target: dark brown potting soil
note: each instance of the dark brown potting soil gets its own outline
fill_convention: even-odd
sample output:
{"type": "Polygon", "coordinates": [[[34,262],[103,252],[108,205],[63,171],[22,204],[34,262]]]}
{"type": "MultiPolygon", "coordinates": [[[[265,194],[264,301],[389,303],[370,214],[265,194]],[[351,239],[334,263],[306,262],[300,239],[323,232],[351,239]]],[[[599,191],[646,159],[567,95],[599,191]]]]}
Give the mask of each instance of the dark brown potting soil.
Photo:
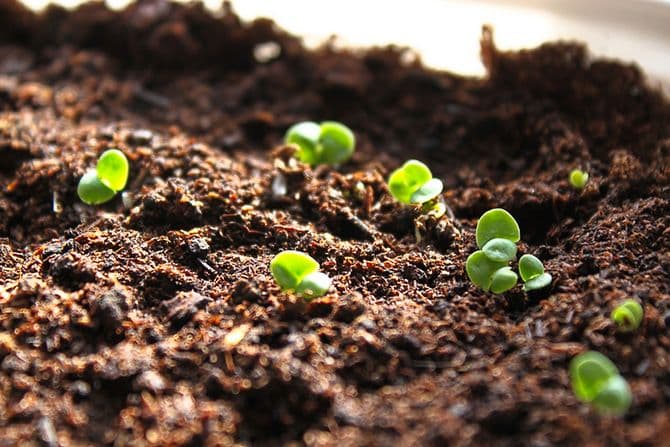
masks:
{"type": "Polygon", "coordinates": [[[478,80],[425,69],[407,49],[391,47],[352,52],[325,47],[311,52],[267,19],[244,24],[229,10],[216,17],[199,6],[145,0],[116,13],[95,2],[70,12],[53,6],[38,16],[11,0],[0,0],[0,445],[242,445],[435,446],[670,445],[670,106],[634,65],[592,58],[580,43],[552,43],[524,52],[498,52],[487,29],[482,36],[482,55],[489,77],[478,80]],[[501,206],[517,217],[523,234],[519,252],[536,254],[555,279],[550,288],[526,296],[519,288],[499,296],[475,289],[464,273],[464,260],[475,249],[474,228],[481,212],[501,206]],[[603,417],[573,397],[567,371],[571,357],[586,350],[598,350],[613,360],[632,388],[634,403],[624,418],[603,417]],[[298,165],[281,144],[286,127],[300,120],[338,119],[353,128],[359,142],[352,161],[339,168],[298,165]],[[411,157],[424,161],[445,184],[444,198],[453,213],[436,221],[392,200],[384,183],[389,172],[411,157]],[[307,304],[280,292],[267,269],[270,258],[285,248],[309,252],[334,281],[330,294],[307,304]],[[132,162],[127,194],[101,207],[84,206],[75,195],[78,180],[110,146],[123,150],[132,162]],[[619,335],[608,317],[614,305],[628,296],[643,302],[645,318],[639,331],[619,335]],[[570,188],[566,177],[576,166],[592,175],[583,193],[570,188]]]}

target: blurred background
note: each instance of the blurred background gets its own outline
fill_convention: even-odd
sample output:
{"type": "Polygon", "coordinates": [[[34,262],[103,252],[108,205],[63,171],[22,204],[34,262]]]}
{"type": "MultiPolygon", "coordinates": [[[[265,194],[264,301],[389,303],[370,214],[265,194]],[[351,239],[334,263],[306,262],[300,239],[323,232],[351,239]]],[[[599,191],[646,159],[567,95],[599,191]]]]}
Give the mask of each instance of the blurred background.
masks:
{"type": "MultiPolygon", "coordinates": [[[[593,54],[637,63],[644,68],[653,83],[663,84],[665,91],[670,93],[670,0],[536,0],[532,1],[490,0],[249,0],[232,0],[233,7],[243,19],[271,16],[281,27],[304,38],[307,45],[314,46],[337,34],[336,45],[356,47],[393,43],[414,48],[427,65],[467,75],[481,75],[484,71],[479,59],[479,40],[482,23],[494,25],[496,44],[503,49],[517,49],[535,46],[546,41],[560,39],[579,40],[587,43],[593,54]]],[[[24,0],[33,9],[43,9],[50,0],[24,0]]],[[[124,7],[131,0],[106,0],[109,6],[116,9],[124,7]]],[[[221,0],[203,0],[207,7],[215,11],[220,9],[221,0]]],[[[75,7],[82,0],[55,0],[59,5],[75,7]]]]}

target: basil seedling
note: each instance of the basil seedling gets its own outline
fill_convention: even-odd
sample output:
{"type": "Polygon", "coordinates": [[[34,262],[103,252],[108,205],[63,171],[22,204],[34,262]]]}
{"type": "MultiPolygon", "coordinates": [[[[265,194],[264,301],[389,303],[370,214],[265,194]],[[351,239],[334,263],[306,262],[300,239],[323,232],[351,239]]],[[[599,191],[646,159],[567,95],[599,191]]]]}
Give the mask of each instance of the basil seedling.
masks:
{"type": "Polygon", "coordinates": [[[320,124],[313,122],[302,122],[294,125],[286,132],[285,143],[297,146],[298,150],[296,156],[299,160],[312,166],[320,164],[339,164],[349,159],[353,154],[355,147],[355,137],[353,133],[347,126],[335,121],[325,121],[320,124]]]}
{"type": "MultiPolygon", "coordinates": [[[[477,245],[480,249],[471,254],[466,261],[466,272],[473,283],[485,291],[490,291],[494,293],[503,293],[517,285],[518,276],[507,264],[516,259],[517,251],[516,242],[520,241],[520,227],[512,215],[504,209],[498,208],[485,212],[479,219],[476,229],[476,239],[477,245]]],[[[551,283],[552,278],[550,274],[544,272],[544,268],[540,260],[531,255],[523,255],[519,262],[519,273],[525,283],[522,289],[529,291],[545,287],[551,283]]]]}
{"type": "Polygon", "coordinates": [[[575,169],[570,172],[569,177],[569,182],[571,186],[575,189],[579,190],[583,189],[586,185],[588,181],[589,177],[588,173],[579,169],[575,169]]]}
{"type": "Polygon", "coordinates": [[[544,267],[541,261],[536,257],[529,254],[525,254],[520,258],[518,267],[520,275],[525,284],[522,288],[526,291],[537,290],[548,286],[552,282],[552,277],[549,273],[545,273],[544,267]]]}
{"type": "Polygon", "coordinates": [[[119,149],[111,149],[104,152],[100,157],[97,163],[95,170],[89,170],[82,177],[79,182],[77,190],[78,195],[83,202],[90,205],[96,205],[104,203],[112,199],[117,193],[125,188],[127,182],[129,170],[129,164],[125,155],[119,149]]]}
{"type": "Polygon", "coordinates": [[[629,409],[632,399],[632,394],[626,380],[620,376],[617,368],[606,356],[594,351],[590,351],[578,355],[570,362],[570,377],[573,390],[577,398],[584,402],[590,403],[600,412],[612,415],[622,415],[629,409]]]}
{"type": "Polygon", "coordinates": [[[306,299],[310,299],[325,295],[331,284],[330,277],[319,271],[319,263],[307,254],[302,252],[290,250],[279,253],[273,258],[270,264],[270,269],[273,277],[283,291],[287,291],[291,290],[306,299]]]}
{"type": "Polygon", "coordinates": [[[621,303],[611,312],[611,317],[617,325],[620,332],[630,332],[636,330],[641,325],[644,313],[642,306],[637,301],[629,299],[621,303]]]}
{"type": "Polygon", "coordinates": [[[388,187],[391,194],[395,199],[402,203],[409,204],[423,204],[430,201],[438,196],[443,191],[443,185],[441,180],[434,178],[429,168],[423,163],[417,160],[409,160],[401,167],[392,172],[388,180],[388,187]]]}

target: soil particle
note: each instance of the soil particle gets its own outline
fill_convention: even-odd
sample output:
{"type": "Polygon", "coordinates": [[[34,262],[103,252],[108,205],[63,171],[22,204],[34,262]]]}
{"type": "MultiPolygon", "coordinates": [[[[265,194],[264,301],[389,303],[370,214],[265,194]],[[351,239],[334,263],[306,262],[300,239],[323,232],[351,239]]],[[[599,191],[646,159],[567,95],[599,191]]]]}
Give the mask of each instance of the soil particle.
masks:
{"type": "Polygon", "coordinates": [[[429,70],[406,49],[391,47],[352,51],[327,46],[311,51],[266,18],[243,24],[226,3],[223,14],[211,15],[202,5],[143,0],[116,12],[97,2],[69,11],[55,5],[36,15],[13,0],[0,0],[0,229],[0,444],[15,445],[524,445],[662,445],[670,432],[668,368],[670,359],[670,105],[635,66],[591,57],[581,44],[561,42],[519,52],[499,52],[487,27],[480,47],[488,75],[480,80],[429,70]],[[521,224],[520,254],[535,253],[555,279],[550,288],[528,294],[517,288],[500,297],[484,293],[469,283],[462,264],[474,249],[476,218],[491,207],[506,207],[521,224]],[[611,357],[632,388],[635,401],[623,420],[603,417],[573,397],[567,372],[570,358],[592,348],[611,357]],[[309,167],[294,160],[294,148],[281,144],[286,129],[297,121],[342,120],[356,132],[357,149],[351,161],[339,167],[309,167]],[[422,159],[445,184],[446,215],[436,219],[392,200],[384,183],[390,172],[409,158],[422,159]],[[273,256],[287,248],[310,253],[334,282],[326,296],[308,302],[280,291],[267,268],[273,256]],[[131,170],[125,195],[97,208],[83,205],[76,196],[77,181],[105,149],[117,147],[129,157],[131,170]],[[613,307],[626,297],[640,301],[646,313],[639,331],[621,335],[608,317],[613,307]],[[590,172],[585,190],[573,191],[566,178],[577,166],[590,172]]]}

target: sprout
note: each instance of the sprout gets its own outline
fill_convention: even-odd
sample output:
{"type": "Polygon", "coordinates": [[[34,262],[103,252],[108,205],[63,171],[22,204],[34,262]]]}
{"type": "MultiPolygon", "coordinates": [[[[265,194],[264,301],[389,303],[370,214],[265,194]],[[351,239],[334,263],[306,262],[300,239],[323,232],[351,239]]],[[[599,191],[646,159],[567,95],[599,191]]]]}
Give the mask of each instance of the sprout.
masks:
{"type": "Polygon", "coordinates": [[[331,285],[331,281],[329,277],[323,273],[319,272],[319,263],[305,253],[291,250],[281,252],[272,259],[270,266],[272,275],[282,290],[293,290],[299,295],[306,299],[311,299],[324,295],[331,285]]]}
{"type": "MultiPolygon", "coordinates": [[[[471,254],[466,261],[466,271],[471,281],[485,291],[490,291],[494,293],[502,293],[513,288],[517,284],[518,276],[507,264],[516,259],[517,249],[516,242],[520,241],[520,230],[516,221],[510,213],[503,209],[498,208],[487,211],[480,217],[476,229],[476,242],[480,249],[471,254]]],[[[545,273],[542,263],[535,257],[531,255],[523,255],[519,262],[519,272],[525,283],[523,289],[527,291],[543,288],[550,284],[552,279],[551,274],[545,273]]]]}
{"type": "Polygon", "coordinates": [[[349,159],[353,154],[355,147],[355,137],[352,131],[343,124],[332,121],[326,121],[319,124],[312,122],[303,122],[293,125],[286,133],[285,140],[286,144],[292,144],[298,147],[296,155],[299,160],[312,166],[320,164],[339,164],[349,159]]]}
{"type": "Polygon", "coordinates": [[[624,332],[630,332],[636,330],[640,325],[642,321],[644,312],[642,307],[636,300],[629,299],[621,303],[612,311],[611,316],[612,320],[614,320],[618,327],[619,331],[624,332]]]}
{"type": "Polygon", "coordinates": [[[594,351],[590,351],[581,354],[572,359],[570,366],[570,377],[573,390],[577,398],[584,402],[590,403],[597,409],[603,413],[613,415],[621,415],[625,413],[631,404],[632,396],[630,389],[624,378],[620,376],[617,368],[606,356],[594,351]]]}
{"type": "Polygon", "coordinates": [[[81,200],[85,203],[91,205],[96,205],[104,203],[112,199],[117,193],[125,188],[127,181],[129,169],[128,161],[124,154],[117,149],[111,149],[106,151],[100,156],[95,170],[89,170],[82,177],[78,185],[77,192],[81,200]]]}
{"type": "Polygon", "coordinates": [[[435,198],[442,192],[443,186],[441,180],[434,178],[429,168],[422,162],[415,160],[409,160],[401,167],[392,172],[388,180],[388,187],[390,192],[395,199],[402,203],[409,204],[422,204],[430,201],[435,198]]]}
{"type": "Polygon", "coordinates": [[[520,275],[525,284],[523,287],[525,291],[537,290],[547,286],[552,282],[552,277],[549,273],[545,273],[543,263],[536,257],[529,254],[525,254],[520,258],[518,267],[520,275]]]}
{"type": "Polygon", "coordinates": [[[579,169],[575,169],[570,172],[569,177],[569,182],[572,187],[578,190],[583,189],[588,181],[589,177],[589,174],[579,169]]]}

